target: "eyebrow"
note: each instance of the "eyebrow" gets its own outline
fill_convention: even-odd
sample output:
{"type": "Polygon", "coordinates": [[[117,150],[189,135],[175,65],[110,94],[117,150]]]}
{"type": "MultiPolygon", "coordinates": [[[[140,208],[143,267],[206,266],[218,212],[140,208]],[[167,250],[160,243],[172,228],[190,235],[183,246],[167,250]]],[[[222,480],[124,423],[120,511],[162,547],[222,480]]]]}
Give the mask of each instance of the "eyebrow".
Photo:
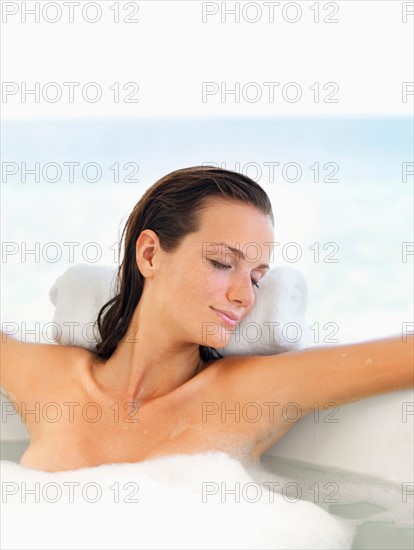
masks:
{"type": "MultiPolygon", "coordinates": [[[[245,260],[247,260],[245,256],[241,250],[237,248],[235,248],[224,242],[220,243],[215,242],[217,243],[211,243],[222,247],[224,246],[234,253],[235,254],[242,257],[245,260]]],[[[269,269],[269,265],[267,264],[262,264],[256,267],[256,269],[264,268],[265,269],[269,269]]]]}

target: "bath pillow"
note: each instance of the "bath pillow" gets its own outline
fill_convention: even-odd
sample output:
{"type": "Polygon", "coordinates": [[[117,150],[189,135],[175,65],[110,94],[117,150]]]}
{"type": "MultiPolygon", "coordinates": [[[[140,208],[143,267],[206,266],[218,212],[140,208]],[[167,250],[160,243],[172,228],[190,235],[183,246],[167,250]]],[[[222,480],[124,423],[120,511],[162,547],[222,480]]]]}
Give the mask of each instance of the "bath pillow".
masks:
{"type": "MultiPolygon", "coordinates": [[[[218,350],[221,355],[270,355],[307,347],[310,341],[310,332],[305,323],[305,315],[307,304],[307,287],[305,279],[301,272],[289,266],[279,266],[271,269],[260,282],[260,290],[255,287],[256,301],[254,310],[233,330],[228,345],[218,350]]],[[[117,267],[79,264],[70,267],[59,277],[49,291],[49,297],[55,308],[52,329],[52,338],[58,343],[65,345],[73,345],[94,351],[99,337],[99,332],[95,323],[100,308],[115,295],[117,267]]]]}

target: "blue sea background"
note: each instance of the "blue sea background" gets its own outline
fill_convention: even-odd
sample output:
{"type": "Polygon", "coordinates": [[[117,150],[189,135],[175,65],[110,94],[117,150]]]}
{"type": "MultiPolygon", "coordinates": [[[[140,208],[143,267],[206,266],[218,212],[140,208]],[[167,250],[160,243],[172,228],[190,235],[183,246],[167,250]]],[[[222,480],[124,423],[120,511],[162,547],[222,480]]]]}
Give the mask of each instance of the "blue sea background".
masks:
{"type": "MultiPolygon", "coordinates": [[[[195,165],[212,164],[243,172],[258,181],[271,197],[275,218],[275,240],[282,244],[275,248],[274,265],[290,265],[304,273],[308,287],[307,325],[314,327],[314,344],[355,342],[384,336],[401,334],[402,324],[413,321],[413,256],[402,257],[403,243],[413,243],[413,176],[402,182],[402,164],[413,161],[413,121],[409,118],[336,118],[265,118],[250,119],[143,118],[137,119],[10,120],[2,122],[2,289],[1,326],[13,322],[31,329],[37,321],[42,327],[52,320],[54,308],[47,293],[57,278],[72,264],[93,262],[82,256],[82,248],[89,242],[97,242],[103,255],[96,263],[115,266],[114,243],[118,242],[124,222],[143,192],[158,179],[172,170],[195,165]],[[30,174],[23,183],[20,168],[24,161],[30,169],[36,164],[77,162],[81,165],[96,161],[102,168],[102,178],[94,183],[85,181],[77,167],[75,180],[70,182],[65,171],[61,180],[54,183],[44,181],[36,182],[30,174]],[[303,172],[296,183],[283,178],[281,168],[288,163],[297,163],[303,172]],[[54,241],[63,254],[57,261],[48,261],[41,252],[55,253],[45,245],[54,241]],[[139,182],[123,181],[131,170],[122,168],[128,162],[140,167],[134,177],[139,182]],[[303,255],[296,261],[293,248],[285,249],[289,256],[281,255],[283,245],[296,242],[303,255]],[[5,163],[17,163],[20,172],[13,177],[5,174],[5,163]],[[32,250],[38,241],[41,257],[21,254],[24,246],[32,250]],[[339,182],[325,181],[331,170],[327,163],[337,163],[339,171],[331,177],[339,182]],[[120,167],[120,182],[115,182],[111,168],[116,162],[120,167]],[[65,242],[79,243],[71,260],[65,242]],[[314,172],[309,167],[319,163],[320,181],[314,181],[314,172]],[[273,181],[266,163],[278,163],[273,181]],[[335,263],[327,262],[334,247],[325,243],[336,243],[335,263]],[[17,253],[5,256],[6,247],[14,246],[17,253]],[[318,247],[319,260],[313,251],[318,247]]],[[[291,167],[287,172],[289,178],[295,177],[291,167]]]]}

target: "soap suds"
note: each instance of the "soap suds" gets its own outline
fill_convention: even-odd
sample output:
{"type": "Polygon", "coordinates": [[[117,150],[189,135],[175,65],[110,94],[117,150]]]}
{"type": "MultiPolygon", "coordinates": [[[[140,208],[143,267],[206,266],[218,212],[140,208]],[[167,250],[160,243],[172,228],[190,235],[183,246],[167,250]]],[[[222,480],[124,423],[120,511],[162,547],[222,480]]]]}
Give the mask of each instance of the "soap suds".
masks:
{"type": "Polygon", "coordinates": [[[260,488],[259,482],[251,476],[242,464],[225,453],[217,451],[209,451],[195,455],[174,455],[152,459],[134,464],[114,464],[76,470],[52,473],[35,470],[7,461],[1,461],[3,511],[1,541],[2,547],[13,549],[119,549],[211,549],[325,549],[351,549],[354,532],[349,523],[330,514],[314,503],[303,500],[288,502],[282,495],[260,488]],[[24,487],[37,491],[37,496],[28,493],[23,503],[24,487]],[[73,490],[71,503],[69,496],[70,486],[73,490]]]}

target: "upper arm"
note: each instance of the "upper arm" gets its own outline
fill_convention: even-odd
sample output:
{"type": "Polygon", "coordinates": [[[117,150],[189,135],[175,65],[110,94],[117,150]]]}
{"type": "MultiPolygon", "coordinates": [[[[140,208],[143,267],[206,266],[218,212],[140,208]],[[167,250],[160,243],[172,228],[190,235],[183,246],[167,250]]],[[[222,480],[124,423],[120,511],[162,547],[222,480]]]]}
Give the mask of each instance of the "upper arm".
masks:
{"type": "Polygon", "coordinates": [[[31,402],[41,394],[43,388],[46,392],[51,371],[64,362],[63,351],[61,346],[51,344],[35,343],[26,343],[18,340],[5,333],[1,332],[1,341],[0,386],[5,392],[9,400],[19,405],[22,401],[31,402]]]}
{"type": "Polygon", "coordinates": [[[339,406],[379,394],[411,388],[414,384],[414,337],[409,335],[404,343],[401,337],[388,338],[347,345],[321,346],[269,356],[256,356],[252,357],[238,356],[228,357],[228,362],[220,372],[223,390],[222,396],[231,395],[234,401],[236,395],[242,411],[245,406],[246,414],[253,415],[255,410],[261,413],[260,421],[256,422],[249,422],[246,416],[241,415],[240,422],[244,422],[247,433],[258,439],[268,437],[272,432],[275,438],[269,443],[268,448],[286,431],[294,425],[291,420],[291,416],[299,415],[298,419],[310,413],[315,407],[339,406]],[[248,412],[247,403],[253,404],[248,412]],[[294,409],[288,410],[289,405],[293,405],[294,409]]]}

